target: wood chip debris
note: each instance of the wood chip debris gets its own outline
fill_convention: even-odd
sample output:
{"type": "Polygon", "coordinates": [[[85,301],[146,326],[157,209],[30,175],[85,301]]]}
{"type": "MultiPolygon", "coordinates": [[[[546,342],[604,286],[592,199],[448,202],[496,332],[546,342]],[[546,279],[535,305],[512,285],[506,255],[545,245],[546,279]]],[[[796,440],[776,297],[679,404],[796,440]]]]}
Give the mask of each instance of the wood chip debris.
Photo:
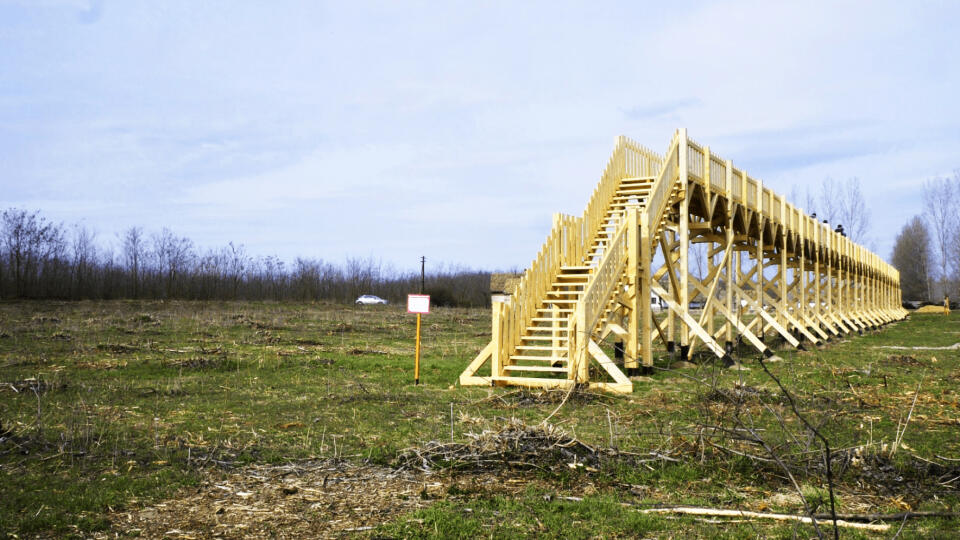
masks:
{"type": "Polygon", "coordinates": [[[422,473],[335,461],[318,461],[279,466],[255,465],[229,471],[215,471],[213,477],[196,488],[184,488],[173,498],[164,502],[110,514],[114,529],[99,536],[104,538],[135,529],[144,538],[310,538],[337,538],[344,534],[371,530],[401,514],[424,507],[434,501],[429,492],[443,488],[440,484],[428,486],[422,473]]]}

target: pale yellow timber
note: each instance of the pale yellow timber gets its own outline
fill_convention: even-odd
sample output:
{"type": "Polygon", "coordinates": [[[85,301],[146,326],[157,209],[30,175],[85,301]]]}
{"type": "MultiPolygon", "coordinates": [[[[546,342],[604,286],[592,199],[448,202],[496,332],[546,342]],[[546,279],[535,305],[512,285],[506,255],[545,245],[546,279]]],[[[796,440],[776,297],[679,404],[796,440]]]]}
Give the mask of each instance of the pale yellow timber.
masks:
{"type": "Polygon", "coordinates": [[[898,272],[881,258],[828,228],[739,168],[689,138],[684,128],[676,132],[662,156],[622,136],[615,138],[614,149],[582,215],[556,214],[546,241],[505,300],[492,303],[491,340],[461,374],[460,385],[502,385],[568,389],[576,384],[621,393],[633,391],[630,373],[653,366],[664,350],[654,350],[655,342],[676,345],[682,355],[699,346],[720,357],[728,355],[718,338],[729,344],[740,336],[762,354],[773,354],[763,341],[765,334],[782,337],[787,347],[800,347],[799,335],[815,346],[833,336],[875,328],[903,318],[898,272]],[[613,341],[623,343],[623,361],[607,356],[613,341]],[[651,302],[666,303],[665,322],[659,323],[651,302]]]}

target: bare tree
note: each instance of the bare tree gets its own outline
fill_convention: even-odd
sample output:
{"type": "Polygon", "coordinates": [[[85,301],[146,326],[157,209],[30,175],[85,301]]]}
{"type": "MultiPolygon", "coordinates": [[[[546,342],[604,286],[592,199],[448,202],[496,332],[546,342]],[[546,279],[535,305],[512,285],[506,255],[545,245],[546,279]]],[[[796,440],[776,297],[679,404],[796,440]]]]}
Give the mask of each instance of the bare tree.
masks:
{"type": "Polygon", "coordinates": [[[71,244],[72,254],[72,269],[74,289],[73,297],[84,297],[91,298],[97,295],[94,291],[90,290],[92,283],[92,273],[97,263],[97,247],[95,243],[96,233],[83,225],[78,224],[73,226],[73,232],[71,244]]]}
{"type": "Polygon", "coordinates": [[[801,209],[809,214],[815,212],[817,207],[816,200],[810,189],[809,185],[805,185],[802,191],[796,184],[792,185],[787,199],[790,203],[801,208],[801,209]]]}
{"type": "Polygon", "coordinates": [[[835,227],[842,225],[844,234],[848,236],[852,241],[862,244],[869,244],[868,234],[870,229],[871,215],[862,191],[859,178],[853,177],[844,182],[836,181],[828,177],[821,182],[819,193],[814,197],[808,189],[805,201],[806,211],[816,215],[817,219],[835,227]]]}
{"type": "Polygon", "coordinates": [[[842,190],[837,181],[827,176],[821,183],[820,190],[818,195],[815,200],[817,217],[821,220],[826,220],[828,224],[837,225],[841,212],[839,201],[841,197],[842,190]]]}
{"type": "Polygon", "coordinates": [[[225,251],[227,258],[227,276],[230,281],[232,297],[234,299],[238,298],[240,286],[249,260],[246,254],[244,246],[241,244],[236,245],[231,241],[225,251]]]}
{"type": "Polygon", "coordinates": [[[164,227],[159,234],[153,236],[153,253],[158,265],[158,270],[162,273],[165,286],[165,298],[171,298],[175,296],[175,287],[177,279],[187,270],[189,264],[193,258],[193,244],[191,240],[185,237],[178,237],[169,229],[164,227]]]}
{"type": "Polygon", "coordinates": [[[892,265],[900,272],[900,283],[904,299],[932,301],[932,286],[930,262],[932,257],[930,236],[922,216],[916,216],[906,224],[896,238],[891,258],[892,265]]]}
{"type": "Polygon", "coordinates": [[[0,247],[9,267],[13,283],[14,297],[23,297],[39,294],[40,274],[51,269],[45,267],[54,266],[57,260],[61,259],[65,248],[64,234],[61,226],[48,221],[37,213],[19,209],[9,209],[0,214],[0,247]]]}
{"type": "Polygon", "coordinates": [[[948,218],[949,230],[947,231],[948,239],[948,247],[946,252],[951,262],[946,266],[950,274],[950,279],[955,289],[960,286],[960,208],[956,208],[960,201],[960,169],[956,169],[951,180],[953,198],[949,208],[951,211],[948,218]]]}
{"type": "Polygon", "coordinates": [[[816,193],[812,192],[808,185],[802,192],[793,185],[789,199],[794,204],[801,204],[807,213],[834,227],[842,225],[844,233],[855,242],[863,244],[868,243],[868,234],[870,227],[871,215],[862,191],[859,178],[853,177],[842,183],[829,177],[822,180],[816,193]]]}
{"type": "Polygon", "coordinates": [[[365,259],[359,258],[347,258],[345,273],[345,278],[348,280],[349,288],[348,296],[344,300],[356,298],[360,295],[369,293],[374,290],[374,286],[380,283],[382,262],[376,260],[371,257],[365,259]]]}
{"type": "Polygon", "coordinates": [[[950,260],[949,255],[951,238],[955,229],[955,205],[957,197],[957,189],[947,178],[933,178],[923,184],[923,198],[925,217],[933,236],[935,247],[937,252],[940,271],[937,277],[941,286],[940,294],[946,294],[949,277],[948,267],[950,260]]]}
{"type": "Polygon", "coordinates": [[[142,268],[146,254],[146,248],[144,234],[142,228],[134,226],[124,231],[121,238],[122,242],[122,254],[126,268],[130,275],[130,279],[132,286],[133,298],[139,298],[142,268]]]}
{"type": "Polygon", "coordinates": [[[853,241],[860,244],[868,244],[867,232],[869,232],[871,215],[860,187],[860,180],[856,177],[852,177],[838,189],[839,195],[837,205],[837,215],[838,225],[842,225],[845,234],[853,241]]]}

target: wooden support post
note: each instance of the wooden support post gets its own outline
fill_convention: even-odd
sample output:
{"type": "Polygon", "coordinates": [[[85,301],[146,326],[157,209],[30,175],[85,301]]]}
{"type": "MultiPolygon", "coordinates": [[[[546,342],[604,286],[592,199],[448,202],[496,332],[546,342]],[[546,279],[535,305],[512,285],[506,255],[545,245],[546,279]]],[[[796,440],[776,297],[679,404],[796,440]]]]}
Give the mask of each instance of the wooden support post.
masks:
{"type": "MultiPolygon", "coordinates": [[[[758,311],[764,311],[763,291],[764,287],[764,270],[763,237],[762,231],[763,223],[763,218],[759,216],[757,218],[760,229],[760,235],[756,242],[756,263],[755,267],[756,273],[756,279],[754,285],[755,300],[758,311]]],[[[759,338],[763,342],[765,335],[764,323],[762,319],[759,323],[759,338]]]]}
{"type": "MultiPolygon", "coordinates": [[[[757,210],[755,216],[757,225],[756,252],[756,285],[755,289],[756,301],[760,311],[764,309],[763,295],[764,283],[764,239],[765,217],[763,210],[763,183],[757,180],[756,187],[756,206],[757,210]]],[[[764,321],[758,312],[759,337],[762,342],[765,337],[764,321]]]]}
{"type": "MultiPolygon", "coordinates": [[[[808,273],[806,266],[806,259],[805,252],[807,241],[806,229],[807,219],[801,219],[801,229],[799,245],[798,264],[799,278],[800,276],[798,299],[798,311],[801,316],[800,320],[806,324],[809,324],[809,309],[807,299],[808,273]]],[[[819,334],[819,327],[815,329],[819,334]]]]}
{"type": "Polygon", "coordinates": [[[492,351],[491,362],[491,372],[493,377],[504,376],[503,364],[504,366],[504,359],[503,354],[510,354],[503,350],[501,344],[504,343],[503,326],[504,316],[507,309],[509,309],[509,304],[504,302],[493,302],[492,317],[492,342],[496,344],[492,351]]]}
{"type": "MultiPolygon", "coordinates": [[[[821,302],[821,286],[822,280],[820,260],[821,260],[820,229],[819,223],[814,218],[812,235],[813,239],[813,245],[812,250],[814,257],[813,269],[814,291],[814,314],[819,321],[824,321],[823,316],[823,310],[821,302]]],[[[829,329],[836,335],[838,332],[830,325],[828,325],[829,329]]]]}
{"type": "MultiPolygon", "coordinates": [[[[733,198],[733,168],[732,161],[727,160],[725,164],[726,170],[725,190],[726,200],[725,247],[732,250],[734,241],[734,213],[737,206],[733,198]]],[[[728,313],[737,313],[733,303],[734,299],[732,283],[734,282],[734,255],[739,262],[739,253],[729,255],[727,259],[724,279],[725,287],[725,306],[728,313]]],[[[729,354],[733,349],[733,330],[734,326],[732,321],[727,320],[725,324],[725,348],[729,354]]]]}
{"type": "Polygon", "coordinates": [[[626,353],[627,357],[624,364],[628,375],[637,369],[639,353],[640,321],[643,316],[642,304],[649,306],[649,297],[643,298],[641,294],[639,283],[642,278],[639,270],[641,265],[640,256],[640,227],[638,219],[638,208],[630,205],[627,209],[628,231],[628,243],[627,270],[628,294],[630,305],[630,311],[626,353]]]}
{"type": "Polygon", "coordinates": [[[652,260],[652,232],[648,214],[645,209],[640,215],[639,220],[641,224],[639,245],[640,251],[640,269],[638,275],[640,282],[638,293],[641,300],[640,312],[641,328],[641,339],[642,363],[645,369],[649,370],[653,366],[652,343],[653,339],[651,325],[654,321],[651,306],[652,260]]]}
{"type": "Polygon", "coordinates": [[[781,227],[777,275],[778,283],[778,301],[776,308],[780,314],[779,319],[783,326],[787,326],[786,314],[789,307],[789,304],[787,296],[788,292],[787,275],[788,274],[786,236],[784,229],[781,227]]]}
{"type": "MultiPolygon", "coordinates": [[[[666,318],[667,334],[667,341],[666,345],[667,351],[672,353],[676,345],[676,320],[673,310],[668,310],[666,318]]],[[[661,245],[664,255],[665,261],[669,261],[678,245],[676,232],[671,230],[670,235],[671,242],[668,245],[661,236],[661,245]]],[[[669,266],[667,266],[669,279],[666,285],[666,290],[670,297],[675,299],[678,294],[679,287],[676,283],[676,274],[669,266]]]]}
{"type": "MultiPolygon", "coordinates": [[[[825,246],[826,256],[826,263],[823,268],[826,280],[826,286],[822,287],[826,292],[826,296],[824,308],[828,317],[835,321],[835,308],[833,300],[833,293],[832,268],[833,264],[832,257],[833,257],[831,244],[828,231],[826,226],[820,225],[822,232],[827,232],[825,240],[828,246],[825,246]]],[[[844,331],[841,326],[841,331],[844,331]]]]}
{"type": "MultiPolygon", "coordinates": [[[[689,234],[690,182],[688,158],[689,150],[687,139],[686,129],[681,129],[679,161],[679,178],[682,183],[683,197],[680,204],[679,221],[678,226],[680,258],[679,273],[680,289],[676,299],[680,310],[679,314],[685,322],[689,317],[689,255],[690,239],[689,234]]],[[[687,360],[690,335],[688,325],[680,325],[680,350],[681,360],[687,360]]]]}

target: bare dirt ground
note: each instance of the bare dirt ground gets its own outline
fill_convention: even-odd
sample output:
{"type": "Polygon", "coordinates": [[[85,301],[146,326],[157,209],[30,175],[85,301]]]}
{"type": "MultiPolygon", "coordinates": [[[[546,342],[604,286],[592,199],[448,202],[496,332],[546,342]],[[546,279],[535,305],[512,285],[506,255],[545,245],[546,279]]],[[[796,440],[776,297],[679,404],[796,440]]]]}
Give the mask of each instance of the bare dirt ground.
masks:
{"type": "Polygon", "coordinates": [[[443,484],[422,473],[396,471],[388,468],[329,461],[283,466],[251,466],[227,472],[216,470],[197,488],[184,488],[173,498],[163,502],[112,514],[113,530],[100,538],[131,534],[149,538],[331,538],[368,530],[398,515],[428,505],[433,494],[444,490],[443,484]]]}

